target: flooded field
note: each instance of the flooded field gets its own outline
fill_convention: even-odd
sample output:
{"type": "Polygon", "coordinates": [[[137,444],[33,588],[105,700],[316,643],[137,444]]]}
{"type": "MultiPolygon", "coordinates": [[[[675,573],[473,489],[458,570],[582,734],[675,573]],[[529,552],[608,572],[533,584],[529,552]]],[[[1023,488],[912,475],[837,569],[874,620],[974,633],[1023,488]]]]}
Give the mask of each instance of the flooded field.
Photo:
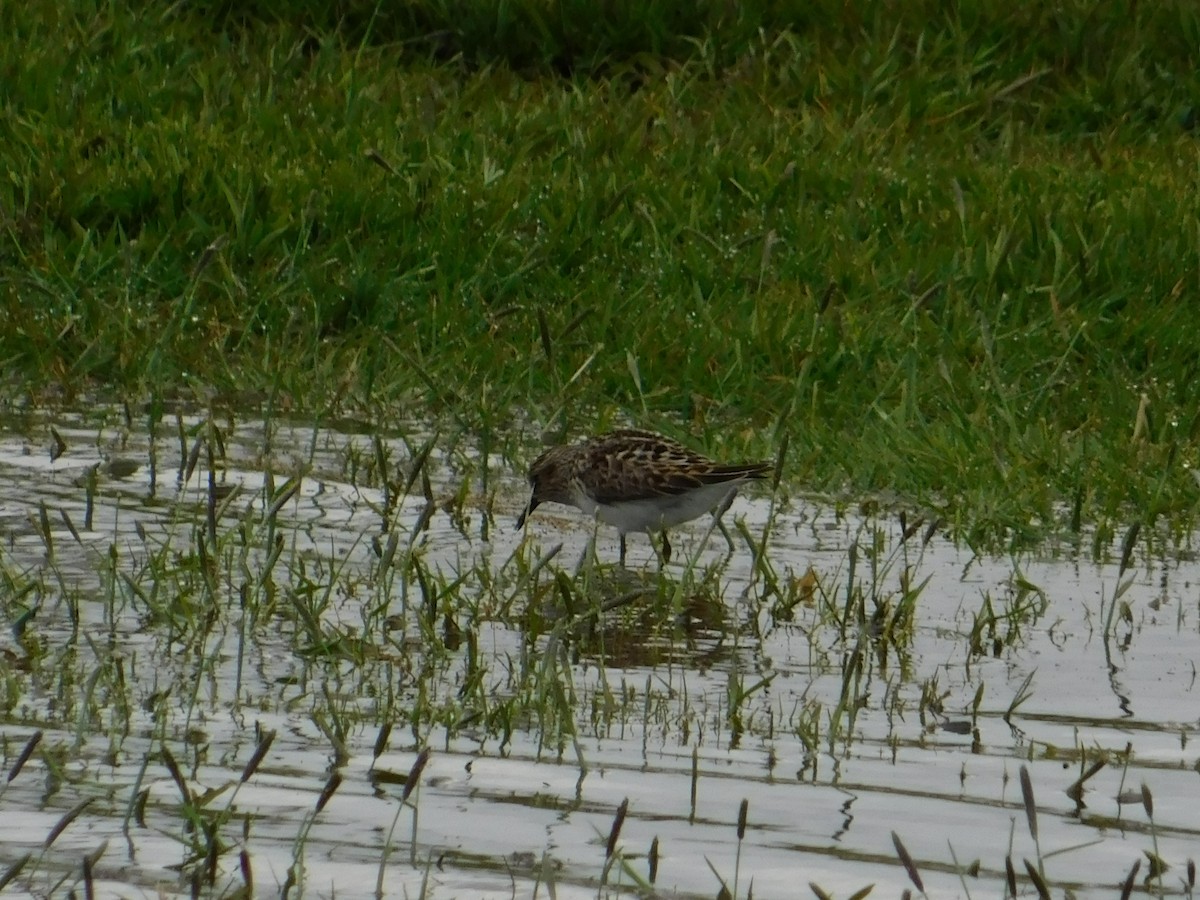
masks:
{"type": "Polygon", "coordinates": [[[936,897],[1026,895],[1119,897],[1122,891],[1191,897],[1200,847],[1200,689],[1200,566],[1191,550],[1141,529],[1106,540],[1089,534],[1015,556],[974,555],[919,515],[764,490],[739,498],[725,518],[733,547],[703,520],[673,531],[674,557],[663,567],[644,535],[629,537],[629,569],[617,568],[617,534],[561,507],[540,509],[524,535],[514,528],[526,489],[510,461],[427,432],[383,434],[345,422],[331,427],[113,409],[81,415],[38,413],[0,427],[0,881],[12,895],[388,897],[727,897],[898,896],[906,889],[936,897]]]}

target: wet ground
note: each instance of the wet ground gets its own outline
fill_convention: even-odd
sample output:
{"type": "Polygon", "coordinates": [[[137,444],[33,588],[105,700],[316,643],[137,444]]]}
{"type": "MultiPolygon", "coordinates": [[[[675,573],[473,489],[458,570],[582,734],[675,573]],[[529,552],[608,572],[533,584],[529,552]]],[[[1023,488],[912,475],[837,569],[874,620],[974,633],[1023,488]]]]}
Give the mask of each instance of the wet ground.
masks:
{"type": "Polygon", "coordinates": [[[726,517],[733,546],[701,521],[675,531],[673,562],[663,568],[645,536],[631,536],[629,571],[616,569],[617,537],[570,509],[540,508],[524,536],[512,527],[524,500],[522,480],[506,460],[422,431],[384,436],[346,422],[331,428],[166,413],[154,421],[113,408],[82,415],[35,413],[0,428],[0,772],[0,875],[13,895],[58,896],[90,887],[97,896],[374,896],[491,897],[689,896],[796,897],[818,888],[840,898],[873,884],[873,896],[896,896],[919,880],[929,896],[1002,896],[1010,863],[1020,892],[1034,896],[1037,877],[1056,895],[1117,896],[1135,864],[1134,889],[1189,896],[1200,834],[1200,714],[1195,661],[1200,655],[1200,568],[1191,549],[1139,531],[1122,568],[1122,542],[1069,537],[1018,556],[982,556],[952,542],[928,518],[781,492],[740,497],[726,517]]]}

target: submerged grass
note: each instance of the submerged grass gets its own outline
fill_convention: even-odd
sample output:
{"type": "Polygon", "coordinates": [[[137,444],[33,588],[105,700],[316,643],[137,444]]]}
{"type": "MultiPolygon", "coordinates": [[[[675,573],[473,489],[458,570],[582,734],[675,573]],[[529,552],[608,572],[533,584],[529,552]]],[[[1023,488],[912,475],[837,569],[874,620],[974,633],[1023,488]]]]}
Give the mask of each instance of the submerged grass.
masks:
{"type": "MultiPolygon", "coordinates": [[[[328,845],[322,826],[338,832],[338,802],[355,804],[371,787],[389,807],[381,826],[368,832],[370,880],[472,867],[504,872],[509,860],[488,851],[440,849],[427,810],[446,773],[424,778],[440,751],[457,752],[469,762],[525,755],[531,765],[579,774],[574,795],[548,786],[528,803],[587,815],[582,784],[623,776],[612,747],[686,761],[691,749],[691,798],[678,771],[678,819],[699,830],[729,801],[727,762],[771,748],[765,774],[738,778],[740,790],[834,787],[843,804],[840,766],[972,731],[972,754],[984,762],[1007,751],[986,748],[979,721],[1031,727],[1013,754],[1052,766],[1079,756],[1080,778],[1065,794],[1078,817],[1085,784],[1112,754],[1102,728],[1073,747],[1050,747],[1028,702],[1042,693],[1028,677],[1008,708],[983,708],[983,672],[1001,681],[988,696],[1004,697],[1003,667],[1045,629],[1046,591],[1033,584],[1014,555],[996,596],[943,621],[946,645],[917,647],[918,617],[932,573],[946,571],[946,558],[926,556],[937,523],[878,511],[839,532],[820,572],[797,573],[779,541],[811,524],[784,501],[764,505],[760,528],[732,521],[733,558],[713,528],[695,529],[672,568],[657,568],[645,547],[641,571],[617,570],[598,548],[596,538],[551,547],[510,534],[485,548],[477,517],[485,459],[472,434],[449,454],[427,434],[311,431],[282,420],[239,422],[224,413],[140,417],[111,409],[93,440],[57,425],[69,462],[80,446],[120,448],[128,461],[151,459],[161,472],[120,469],[65,479],[61,470],[30,471],[47,497],[0,544],[0,598],[13,637],[0,648],[0,718],[20,737],[0,741],[8,779],[0,788],[6,809],[29,798],[36,775],[45,779],[41,802],[54,812],[43,848],[5,858],[0,880],[50,894],[119,866],[96,834],[121,834],[133,846],[165,836],[177,853],[178,888],[213,896],[249,896],[273,879],[298,895],[322,890],[314,875],[328,845]],[[90,502],[96,527],[81,531],[69,525],[90,502]],[[256,813],[280,790],[289,814],[256,813]],[[773,774],[777,748],[796,767],[773,774]],[[265,848],[286,845],[282,866],[265,848]]],[[[658,860],[657,842],[646,861],[629,850],[661,819],[654,797],[631,795],[584,875],[541,861],[536,877],[550,885],[582,878],[595,890],[621,895],[651,890],[658,860]]],[[[777,826],[757,794],[718,814],[728,855],[707,857],[717,889],[752,897],[761,843],[777,826]]],[[[1022,772],[1022,797],[1038,866],[1025,868],[1035,886],[1053,883],[1054,814],[1033,802],[1032,781],[1022,772]]],[[[895,831],[894,844],[902,866],[918,889],[939,872],[966,876],[954,865],[895,831]]],[[[1154,818],[1148,786],[1137,795],[1150,822],[1121,824],[1177,857],[1179,839],[1192,833],[1167,814],[1154,818]]],[[[1130,579],[1138,547],[1131,537],[1119,563],[1112,561],[1117,585],[1130,579]]]]}
{"type": "Polygon", "coordinates": [[[0,104],[0,368],[38,400],[104,386],[134,397],[190,396],[386,419],[418,407],[495,447],[497,431],[528,421],[553,433],[590,431],[624,418],[692,435],[711,449],[770,458],[784,435],[792,445],[788,479],[835,491],[898,493],[936,508],[953,531],[975,542],[1034,539],[1051,529],[1164,518],[1180,529],[1195,517],[1199,414],[1194,406],[1200,253],[1196,151],[1200,10],[1183,0],[1132,6],[976,3],[592,4],[573,0],[472,3],[180,3],[149,11],[137,4],[73,0],[4,6],[0,104]]]}

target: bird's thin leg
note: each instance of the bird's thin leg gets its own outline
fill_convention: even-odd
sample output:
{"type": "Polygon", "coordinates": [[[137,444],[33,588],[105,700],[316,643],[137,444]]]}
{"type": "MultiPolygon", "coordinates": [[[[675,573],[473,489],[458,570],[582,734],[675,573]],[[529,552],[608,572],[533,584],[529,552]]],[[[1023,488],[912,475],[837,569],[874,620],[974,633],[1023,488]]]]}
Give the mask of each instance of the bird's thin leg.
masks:
{"type": "Polygon", "coordinates": [[[729,556],[734,553],[736,548],[733,540],[729,532],[721,519],[717,518],[717,526],[727,542],[729,556]]]}
{"type": "Polygon", "coordinates": [[[626,558],[626,537],[623,532],[619,534],[619,563],[622,568],[625,568],[626,558]]]}
{"type": "Polygon", "coordinates": [[[735,489],[729,491],[724,499],[717,508],[714,514],[718,521],[731,506],[737,492],[735,487],[735,489]]]}
{"type": "Polygon", "coordinates": [[[722,520],[724,514],[731,506],[736,493],[736,489],[730,491],[724,500],[714,513],[716,524],[727,542],[729,553],[731,556],[736,548],[731,536],[724,524],[722,520]]]}

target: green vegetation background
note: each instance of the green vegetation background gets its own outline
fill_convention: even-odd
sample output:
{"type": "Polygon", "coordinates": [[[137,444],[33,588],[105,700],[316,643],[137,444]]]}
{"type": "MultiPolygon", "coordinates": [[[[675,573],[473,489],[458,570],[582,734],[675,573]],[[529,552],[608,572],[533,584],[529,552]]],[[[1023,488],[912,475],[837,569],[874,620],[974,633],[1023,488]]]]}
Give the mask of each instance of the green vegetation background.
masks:
{"type": "Polygon", "coordinates": [[[788,481],[824,490],[892,493],[929,504],[976,539],[1135,519],[1186,527],[1195,516],[1200,348],[1200,5],[1192,3],[889,0],[744,3],[580,0],[177,2],[34,0],[0,4],[0,365],[11,395],[41,399],[106,391],[137,399],[215,390],[235,405],[267,400],[315,411],[354,409],[382,423],[390,416],[449,416],[470,430],[500,435],[519,463],[540,428],[577,434],[625,420],[674,433],[718,454],[768,457],[788,435],[788,481]]]}

